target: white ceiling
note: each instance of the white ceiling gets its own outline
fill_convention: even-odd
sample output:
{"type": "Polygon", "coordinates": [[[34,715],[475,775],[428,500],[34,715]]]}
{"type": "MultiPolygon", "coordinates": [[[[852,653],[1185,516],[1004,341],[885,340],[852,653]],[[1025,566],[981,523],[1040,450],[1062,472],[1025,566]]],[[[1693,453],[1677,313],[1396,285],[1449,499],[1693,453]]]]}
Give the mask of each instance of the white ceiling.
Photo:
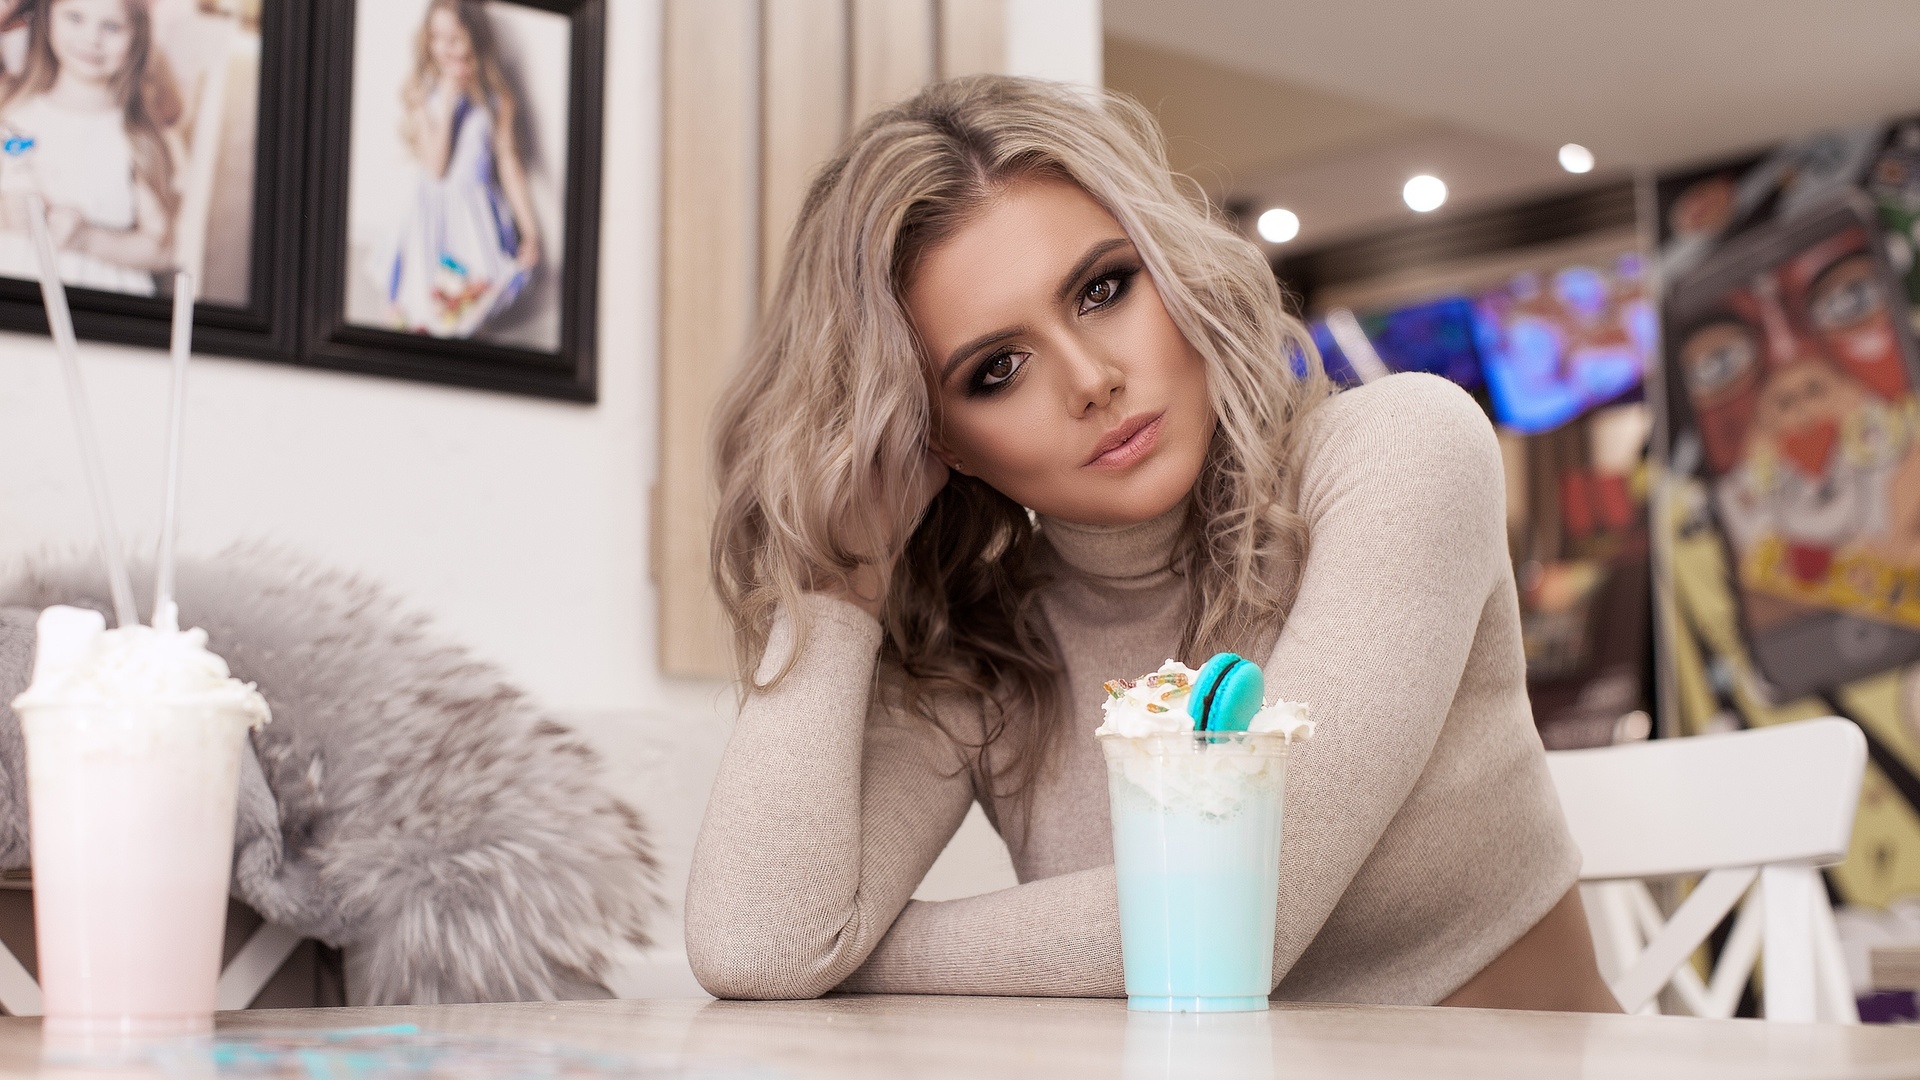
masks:
{"type": "Polygon", "coordinates": [[[1554,151],[1435,118],[1317,90],[1297,83],[1250,75],[1189,54],[1165,50],[1109,34],[1105,50],[1106,84],[1134,96],[1154,110],[1165,134],[1172,167],[1197,179],[1216,202],[1255,211],[1280,205],[1300,215],[1300,231],[1288,250],[1316,247],[1414,217],[1399,197],[1402,183],[1422,171],[1444,178],[1451,192],[1442,217],[1588,182],[1560,170],[1554,151]]]}
{"type": "Polygon", "coordinates": [[[1103,0],[1108,33],[1188,54],[1257,77],[1301,85],[1547,150],[1572,140],[1594,149],[1603,166],[1662,165],[1717,156],[1806,131],[1920,109],[1920,2],[1913,0],[1212,0],[1103,0]]]}

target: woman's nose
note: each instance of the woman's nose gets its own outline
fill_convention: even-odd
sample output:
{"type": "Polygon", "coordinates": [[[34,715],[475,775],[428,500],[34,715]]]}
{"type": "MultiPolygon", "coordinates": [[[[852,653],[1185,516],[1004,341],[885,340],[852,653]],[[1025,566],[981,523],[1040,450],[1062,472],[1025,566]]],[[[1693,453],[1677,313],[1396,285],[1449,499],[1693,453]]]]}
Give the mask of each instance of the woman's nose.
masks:
{"type": "Polygon", "coordinates": [[[1061,346],[1057,352],[1068,374],[1069,412],[1076,418],[1106,407],[1125,389],[1125,375],[1121,367],[1102,350],[1084,341],[1073,341],[1061,346]]]}

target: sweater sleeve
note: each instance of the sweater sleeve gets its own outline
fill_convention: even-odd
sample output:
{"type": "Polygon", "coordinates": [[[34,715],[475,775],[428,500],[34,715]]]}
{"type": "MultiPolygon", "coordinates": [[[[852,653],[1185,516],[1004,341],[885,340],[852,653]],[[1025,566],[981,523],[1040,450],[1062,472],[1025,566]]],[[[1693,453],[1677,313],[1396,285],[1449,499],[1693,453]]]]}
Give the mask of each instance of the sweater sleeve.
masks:
{"type": "Polygon", "coordinates": [[[1301,512],[1311,523],[1310,550],[1297,599],[1267,665],[1269,694],[1310,703],[1317,733],[1290,758],[1276,939],[1275,984],[1311,943],[1419,781],[1454,704],[1483,613],[1509,568],[1505,536],[1505,490],[1497,440],[1482,410],[1465,392],[1435,376],[1400,374],[1342,396],[1312,432],[1302,475],[1301,512]]]}
{"type": "MultiPolygon", "coordinates": [[[[877,622],[850,604],[818,595],[803,598],[810,632],[793,670],[771,691],[749,695],[737,719],[696,841],[686,899],[686,944],[691,967],[704,988],[722,998],[805,998],[831,990],[867,959],[962,821],[974,797],[964,760],[935,725],[878,707],[873,691],[881,630],[877,622]]],[[[773,630],[761,676],[779,669],[795,648],[793,620],[783,613],[773,630]]]]}
{"type": "MultiPolygon", "coordinates": [[[[1271,695],[1310,702],[1318,729],[1314,739],[1291,755],[1276,940],[1275,987],[1319,930],[1415,785],[1451,709],[1485,605],[1506,568],[1504,489],[1498,447],[1485,416],[1465,393],[1436,377],[1401,375],[1341,396],[1314,418],[1303,459],[1301,510],[1311,525],[1311,547],[1297,600],[1266,667],[1271,695]]],[[[909,904],[868,962],[843,987],[866,992],[1110,996],[1124,994],[1115,879],[1110,865],[956,901],[909,904]]]]}

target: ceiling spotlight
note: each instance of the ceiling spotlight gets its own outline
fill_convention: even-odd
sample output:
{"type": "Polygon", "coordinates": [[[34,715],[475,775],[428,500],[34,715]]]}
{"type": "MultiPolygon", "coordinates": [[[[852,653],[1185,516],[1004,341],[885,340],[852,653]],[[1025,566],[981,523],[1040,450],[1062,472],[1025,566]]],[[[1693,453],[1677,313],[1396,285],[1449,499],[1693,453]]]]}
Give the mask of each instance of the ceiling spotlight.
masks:
{"type": "Polygon", "coordinates": [[[1447,185],[1437,177],[1427,174],[1413,176],[1403,186],[1403,199],[1408,206],[1417,212],[1429,212],[1443,205],[1448,195],[1447,185]]]}
{"type": "Polygon", "coordinates": [[[1281,208],[1273,208],[1262,213],[1257,221],[1257,229],[1261,237],[1267,241],[1275,244],[1284,243],[1293,239],[1299,234],[1300,221],[1297,215],[1291,211],[1281,208]]]}
{"type": "Polygon", "coordinates": [[[1562,167],[1569,173],[1582,174],[1591,171],[1595,164],[1595,157],[1590,150],[1580,144],[1568,143],[1559,148],[1558,159],[1562,167]]]}

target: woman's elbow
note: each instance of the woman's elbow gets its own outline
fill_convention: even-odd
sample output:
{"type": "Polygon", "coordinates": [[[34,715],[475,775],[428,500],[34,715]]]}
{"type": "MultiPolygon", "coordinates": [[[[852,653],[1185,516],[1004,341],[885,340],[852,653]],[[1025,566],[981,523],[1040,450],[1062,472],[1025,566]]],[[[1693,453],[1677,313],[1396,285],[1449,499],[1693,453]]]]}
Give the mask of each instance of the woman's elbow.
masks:
{"type": "Polygon", "coordinates": [[[808,936],[797,927],[781,925],[735,905],[713,903],[714,898],[697,888],[688,890],[685,937],[689,965],[701,986],[717,998],[787,1000],[815,998],[834,988],[845,974],[834,975],[836,957],[831,947],[810,949],[801,942],[808,936]]]}
{"type": "Polygon", "coordinates": [[[761,949],[742,937],[696,943],[690,934],[687,948],[688,960],[697,981],[709,994],[722,999],[765,1000],[798,1000],[816,998],[832,989],[840,981],[829,977],[818,963],[809,964],[786,949],[776,947],[761,949]]]}

